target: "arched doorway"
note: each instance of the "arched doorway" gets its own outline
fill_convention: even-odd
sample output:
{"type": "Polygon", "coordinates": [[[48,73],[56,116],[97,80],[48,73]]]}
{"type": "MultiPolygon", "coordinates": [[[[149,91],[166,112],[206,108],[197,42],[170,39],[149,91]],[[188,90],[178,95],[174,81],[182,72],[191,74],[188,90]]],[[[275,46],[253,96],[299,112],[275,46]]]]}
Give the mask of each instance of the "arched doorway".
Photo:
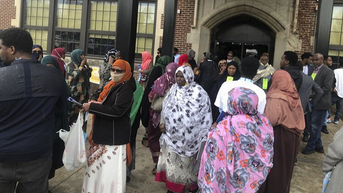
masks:
{"type": "Polygon", "coordinates": [[[261,54],[265,52],[269,53],[269,58],[271,62],[274,57],[275,40],[276,34],[272,29],[265,24],[259,20],[249,15],[242,14],[231,18],[221,23],[215,27],[211,28],[211,36],[210,51],[216,55],[221,59],[226,59],[228,51],[233,51],[235,56],[239,57],[240,59],[245,58],[248,53],[251,53],[254,57],[259,58],[261,54]]]}

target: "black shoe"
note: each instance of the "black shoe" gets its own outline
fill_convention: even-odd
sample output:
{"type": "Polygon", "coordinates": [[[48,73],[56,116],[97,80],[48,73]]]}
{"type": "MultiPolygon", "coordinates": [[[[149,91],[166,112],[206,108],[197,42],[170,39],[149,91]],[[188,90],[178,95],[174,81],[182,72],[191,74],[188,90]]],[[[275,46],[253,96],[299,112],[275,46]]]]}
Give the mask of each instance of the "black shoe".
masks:
{"type": "Polygon", "coordinates": [[[174,193],[172,191],[168,190],[167,193],[174,193]]]}
{"type": "Polygon", "coordinates": [[[323,126],[321,130],[321,132],[326,133],[324,134],[329,134],[329,131],[327,130],[327,126],[323,126]]]}
{"type": "Polygon", "coordinates": [[[198,189],[198,188],[192,191],[188,191],[191,193],[197,193],[198,189]]]}
{"type": "Polygon", "coordinates": [[[305,148],[302,152],[302,154],[309,155],[315,153],[315,150],[313,149],[305,148]]]}
{"type": "Polygon", "coordinates": [[[304,133],[302,140],[304,142],[308,142],[308,141],[310,137],[310,136],[311,135],[307,134],[304,133]]]}
{"type": "Polygon", "coordinates": [[[324,151],[323,146],[319,148],[315,148],[315,151],[319,153],[324,153],[324,151]]]}
{"type": "Polygon", "coordinates": [[[126,183],[130,182],[130,180],[131,180],[129,176],[126,176],[126,183]]]}

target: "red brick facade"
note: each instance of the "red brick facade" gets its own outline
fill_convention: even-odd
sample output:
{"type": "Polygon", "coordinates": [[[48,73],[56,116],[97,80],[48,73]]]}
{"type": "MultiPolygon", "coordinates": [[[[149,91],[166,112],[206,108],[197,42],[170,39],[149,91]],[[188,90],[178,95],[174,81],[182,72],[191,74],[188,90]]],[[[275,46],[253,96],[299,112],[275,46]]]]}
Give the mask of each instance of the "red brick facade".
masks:
{"type": "Polygon", "coordinates": [[[15,19],[16,11],[16,9],[14,5],[14,0],[0,0],[1,9],[0,10],[0,29],[4,29],[7,28],[12,27],[11,24],[11,19],[15,19]]]}
{"type": "MultiPolygon", "coordinates": [[[[178,0],[177,10],[180,10],[180,13],[177,13],[175,30],[174,47],[177,47],[179,50],[179,54],[182,54],[186,52],[193,45],[187,43],[187,33],[191,33],[191,26],[193,23],[194,18],[194,14],[195,0],[178,0]]],[[[162,15],[161,25],[161,29],[163,29],[164,17],[163,13],[162,15]]],[[[162,41],[160,41],[160,48],[162,45],[162,41]]]]}
{"type": "Polygon", "coordinates": [[[315,34],[316,18],[318,11],[316,10],[318,3],[317,5],[317,0],[301,0],[299,1],[298,14],[298,23],[297,30],[299,34],[299,37],[302,41],[302,48],[301,50],[297,50],[298,54],[301,54],[305,52],[313,52],[314,38],[311,39],[312,36],[313,38],[315,34]]]}

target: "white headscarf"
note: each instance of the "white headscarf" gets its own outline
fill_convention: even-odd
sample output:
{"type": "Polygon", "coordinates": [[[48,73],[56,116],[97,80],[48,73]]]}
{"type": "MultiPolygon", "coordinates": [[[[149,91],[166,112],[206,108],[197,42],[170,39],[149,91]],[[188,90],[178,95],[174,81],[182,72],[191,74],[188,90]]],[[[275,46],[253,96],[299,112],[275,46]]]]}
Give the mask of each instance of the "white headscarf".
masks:
{"type": "Polygon", "coordinates": [[[207,134],[212,124],[211,103],[208,95],[204,89],[194,81],[194,74],[191,68],[187,66],[182,66],[177,69],[175,74],[180,71],[183,75],[186,81],[186,85],[181,87],[177,83],[173,85],[164,100],[162,109],[165,123],[166,132],[161,135],[160,141],[165,140],[165,144],[174,152],[181,156],[191,156],[198,152],[200,146],[202,141],[206,141],[207,134]]]}

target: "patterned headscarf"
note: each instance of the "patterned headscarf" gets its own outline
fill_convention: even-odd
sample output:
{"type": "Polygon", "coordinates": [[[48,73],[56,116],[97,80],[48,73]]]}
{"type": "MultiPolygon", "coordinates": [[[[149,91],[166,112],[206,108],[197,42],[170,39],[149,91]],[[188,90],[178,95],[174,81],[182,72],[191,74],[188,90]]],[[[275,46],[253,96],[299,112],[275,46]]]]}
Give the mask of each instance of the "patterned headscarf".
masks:
{"type": "Polygon", "coordinates": [[[82,59],[81,61],[81,56],[84,52],[84,51],[80,49],[76,49],[72,51],[71,54],[71,61],[74,63],[79,66],[80,64],[81,66],[82,59]]]}
{"type": "Polygon", "coordinates": [[[177,63],[171,63],[166,66],[166,71],[164,74],[154,81],[154,88],[153,88],[156,94],[160,96],[163,96],[168,87],[175,83],[175,72],[178,67],[179,67],[177,63]]]}
{"type": "Polygon", "coordinates": [[[252,90],[240,87],[236,87],[228,93],[228,115],[212,130],[208,134],[208,139],[204,148],[201,161],[198,178],[198,184],[201,189],[210,190],[207,192],[238,192],[255,193],[266,179],[270,170],[273,165],[273,156],[274,152],[273,148],[274,138],[273,128],[266,117],[257,111],[258,97],[252,90]]]}
{"type": "Polygon", "coordinates": [[[151,54],[149,52],[145,51],[143,52],[142,53],[142,60],[141,69],[144,70],[148,69],[149,67],[150,62],[151,64],[152,59],[153,59],[151,54]]]}
{"type": "Polygon", "coordinates": [[[108,63],[110,55],[111,56],[115,58],[117,55],[118,54],[120,54],[120,51],[113,48],[109,50],[105,56],[104,61],[104,62],[108,63]]]}
{"type": "Polygon", "coordinates": [[[190,67],[182,66],[176,70],[175,76],[178,72],[182,72],[187,84],[181,87],[176,84],[173,85],[165,98],[163,102],[163,110],[162,108],[165,124],[166,132],[161,135],[160,144],[163,144],[161,140],[164,140],[166,145],[174,152],[181,156],[192,156],[198,152],[202,141],[205,141],[209,129],[212,123],[211,104],[209,97],[204,89],[194,81],[194,76],[193,71],[190,67]]]}

